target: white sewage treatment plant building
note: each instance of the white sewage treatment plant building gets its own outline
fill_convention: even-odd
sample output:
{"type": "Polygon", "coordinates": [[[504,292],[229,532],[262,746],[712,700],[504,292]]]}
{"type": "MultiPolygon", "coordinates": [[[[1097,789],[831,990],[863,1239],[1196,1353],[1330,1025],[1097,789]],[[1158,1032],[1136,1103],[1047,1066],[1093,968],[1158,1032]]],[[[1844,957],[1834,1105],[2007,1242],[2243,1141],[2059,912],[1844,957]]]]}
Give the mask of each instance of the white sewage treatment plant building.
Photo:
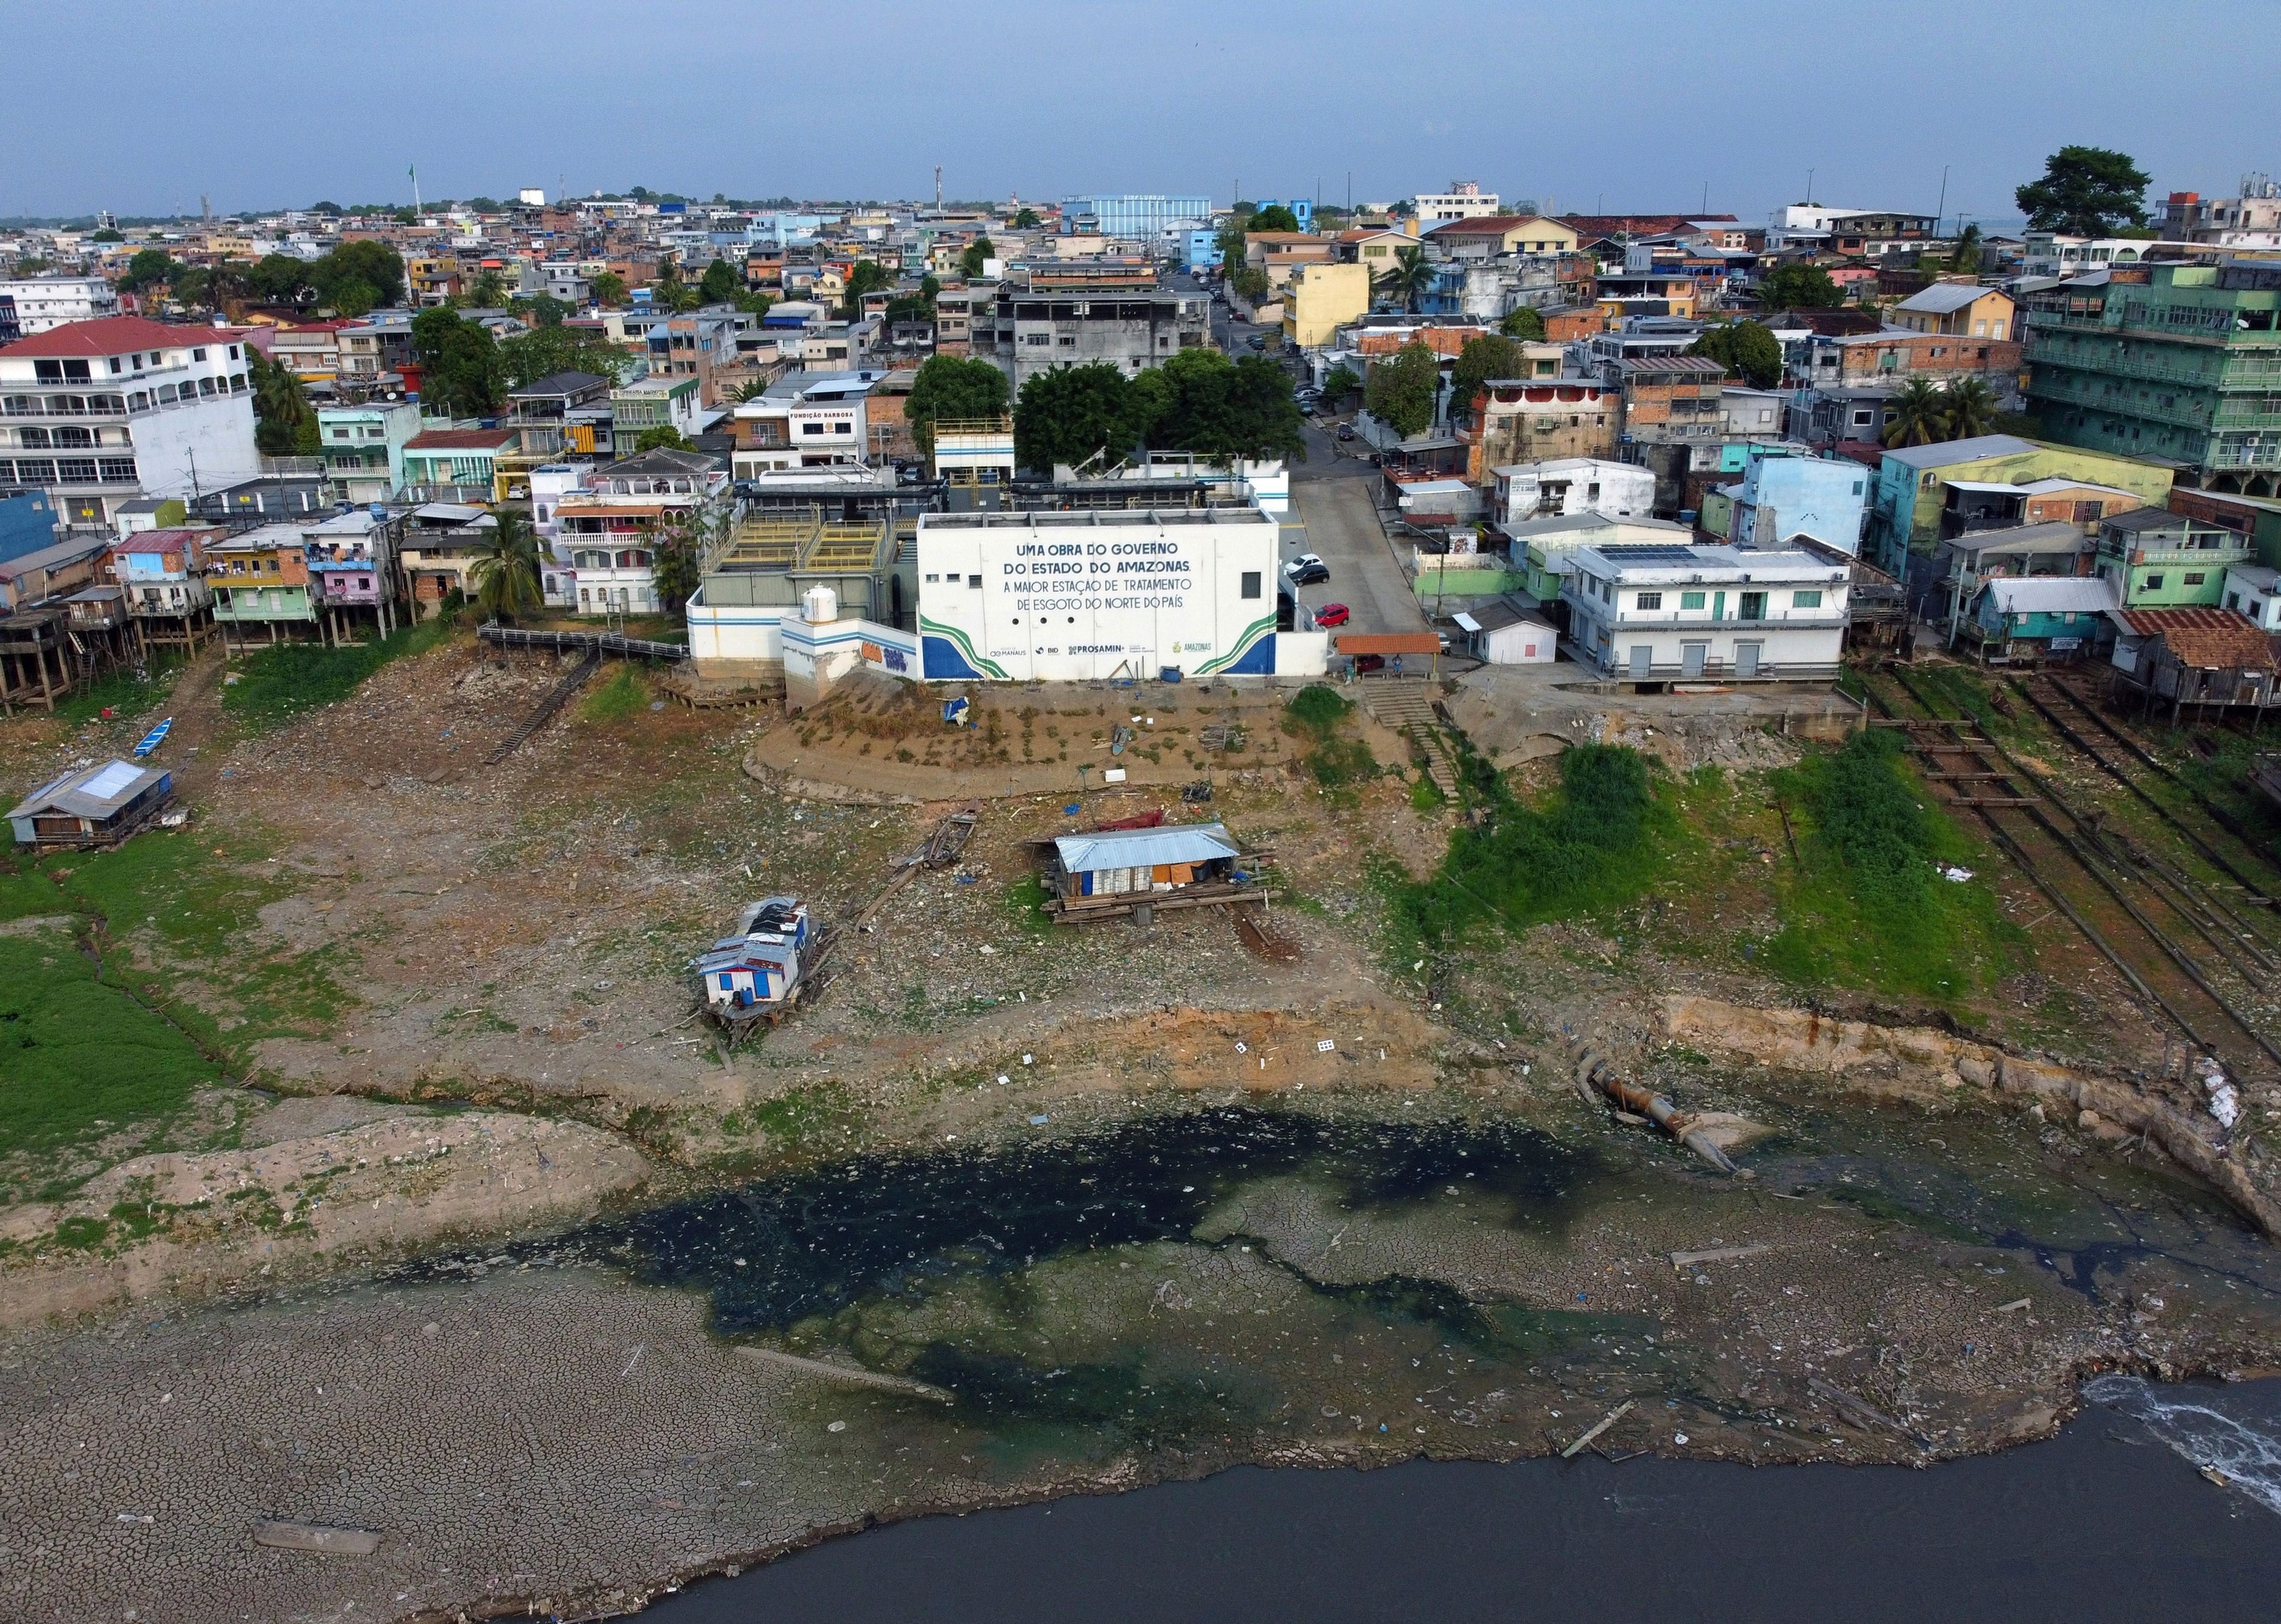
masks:
{"type": "Polygon", "coordinates": [[[974,512],[924,515],[917,523],[916,547],[922,676],[933,680],[1089,680],[1121,677],[1272,675],[1277,671],[1277,563],[1280,527],[1275,517],[1253,507],[1165,511],[974,512]]]}

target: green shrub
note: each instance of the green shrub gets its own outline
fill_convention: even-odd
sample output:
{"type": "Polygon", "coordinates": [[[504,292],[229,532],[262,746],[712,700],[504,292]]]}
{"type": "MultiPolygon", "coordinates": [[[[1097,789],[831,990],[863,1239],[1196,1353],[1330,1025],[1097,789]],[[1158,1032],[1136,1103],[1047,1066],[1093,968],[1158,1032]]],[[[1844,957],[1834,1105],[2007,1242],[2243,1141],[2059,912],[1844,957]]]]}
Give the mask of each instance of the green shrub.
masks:
{"type": "Polygon", "coordinates": [[[1326,740],[1306,756],[1306,764],[1319,785],[1326,788],[1344,788],[1377,776],[1378,763],[1366,744],[1357,738],[1332,738],[1326,740]]]}
{"type": "Polygon", "coordinates": [[[258,731],[279,725],[302,712],[341,700],[393,659],[430,650],[449,637],[452,628],[452,617],[445,616],[414,626],[400,627],[384,639],[333,647],[313,643],[282,644],[254,653],[238,665],[237,681],[224,687],[224,709],[258,731]]]}
{"type": "Polygon", "coordinates": [[[1301,690],[1286,706],[1287,718],[1319,739],[1326,739],[1354,710],[1353,704],[1327,685],[1311,684],[1301,690]]]}
{"type": "Polygon", "coordinates": [[[189,1037],[120,988],[99,978],[95,964],[58,934],[0,938],[0,1153],[60,1145],[168,1115],[184,1106],[194,1089],[220,1077],[220,1069],[189,1037]]]}
{"type": "Polygon", "coordinates": [[[1769,782],[1777,795],[1796,803],[1805,824],[1798,877],[1782,905],[1783,927],[1767,946],[1765,962],[1775,974],[1799,983],[1841,981],[1937,999],[1960,996],[2007,973],[2025,936],[2001,916],[1993,893],[1979,881],[1956,882],[1943,877],[1945,868],[1978,865],[1984,857],[1944,815],[1929,808],[1906,767],[1901,739],[1893,731],[1872,729],[1858,733],[1836,752],[1808,758],[1769,782]]]}
{"type": "Polygon", "coordinates": [[[646,711],[651,699],[646,685],[631,665],[621,662],[609,680],[591,691],[581,704],[580,714],[588,723],[612,723],[622,721],[646,711]]]}
{"type": "Polygon", "coordinates": [[[1437,941],[1492,919],[1519,927],[1626,900],[1651,884],[1661,860],[1662,839],[1674,820],[1657,800],[1643,758],[1627,747],[1589,745],[1571,748],[1559,758],[1560,787],[1541,808],[1516,800],[1495,775],[1481,775],[1488,803],[1487,822],[1458,831],[1435,877],[1424,883],[1395,885],[1396,917],[1417,938],[1437,941]]]}

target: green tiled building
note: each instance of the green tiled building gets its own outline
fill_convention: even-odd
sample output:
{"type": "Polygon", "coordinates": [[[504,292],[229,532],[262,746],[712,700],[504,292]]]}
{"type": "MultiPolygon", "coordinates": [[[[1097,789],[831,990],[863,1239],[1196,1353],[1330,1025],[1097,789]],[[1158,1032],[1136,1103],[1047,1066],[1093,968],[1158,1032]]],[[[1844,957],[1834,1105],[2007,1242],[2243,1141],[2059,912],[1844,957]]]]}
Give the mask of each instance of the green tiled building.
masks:
{"type": "Polygon", "coordinates": [[[2281,495],[2281,263],[2238,260],[2214,265],[2146,264],[2040,290],[2025,296],[2029,404],[2047,440],[2177,465],[2181,483],[2260,496],[2281,495]]]}

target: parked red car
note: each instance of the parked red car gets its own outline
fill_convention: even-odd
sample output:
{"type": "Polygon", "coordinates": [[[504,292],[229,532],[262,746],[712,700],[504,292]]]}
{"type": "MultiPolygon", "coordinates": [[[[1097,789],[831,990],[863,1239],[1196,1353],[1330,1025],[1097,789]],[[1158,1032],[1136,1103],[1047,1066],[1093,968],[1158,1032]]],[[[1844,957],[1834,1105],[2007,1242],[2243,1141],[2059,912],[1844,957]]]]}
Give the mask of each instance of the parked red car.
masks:
{"type": "Polygon", "coordinates": [[[1350,617],[1349,607],[1342,603],[1330,603],[1323,606],[1316,611],[1314,616],[1317,626],[1324,628],[1335,628],[1345,624],[1350,617]]]}

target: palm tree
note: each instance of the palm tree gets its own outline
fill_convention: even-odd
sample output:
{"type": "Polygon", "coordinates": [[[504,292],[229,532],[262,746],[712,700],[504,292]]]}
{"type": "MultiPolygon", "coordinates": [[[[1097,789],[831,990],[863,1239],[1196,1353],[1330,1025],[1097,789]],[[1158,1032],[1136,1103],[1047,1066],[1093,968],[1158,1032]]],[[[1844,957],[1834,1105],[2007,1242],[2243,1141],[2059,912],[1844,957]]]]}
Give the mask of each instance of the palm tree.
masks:
{"type": "Polygon", "coordinates": [[[1434,280],[1435,271],[1422,244],[1400,247],[1395,252],[1395,265],[1379,275],[1375,283],[1376,290],[1401,298],[1403,310],[1415,313],[1419,298],[1434,280]]]}
{"type": "Polygon", "coordinates": [[[476,585],[478,607],[492,621],[509,622],[540,610],[545,604],[539,577],[541,556],[538,540],[527,518],[518,510],[502,507],[494,514],[495,526],[480,547],[468,572],[476,585]]]}
{"type": "Polygon", "coordinates": [[[1946,439],[1963,439],[1988,434],[1992,427],[1997,408],[1997,399],[1986,383],[1973,376],[1952,381],[1942,393],[1946,439]]]}
{"type": "Polygon", "coordinates": [[[1937,443],[1951,437],[1947,432],[1945,392],[1924,377],[1913,377],[1906,382],[1888,403],[1893,417],[1884,434],[1883,442],[1889,446],[1919,445],[1937,443]]]}

